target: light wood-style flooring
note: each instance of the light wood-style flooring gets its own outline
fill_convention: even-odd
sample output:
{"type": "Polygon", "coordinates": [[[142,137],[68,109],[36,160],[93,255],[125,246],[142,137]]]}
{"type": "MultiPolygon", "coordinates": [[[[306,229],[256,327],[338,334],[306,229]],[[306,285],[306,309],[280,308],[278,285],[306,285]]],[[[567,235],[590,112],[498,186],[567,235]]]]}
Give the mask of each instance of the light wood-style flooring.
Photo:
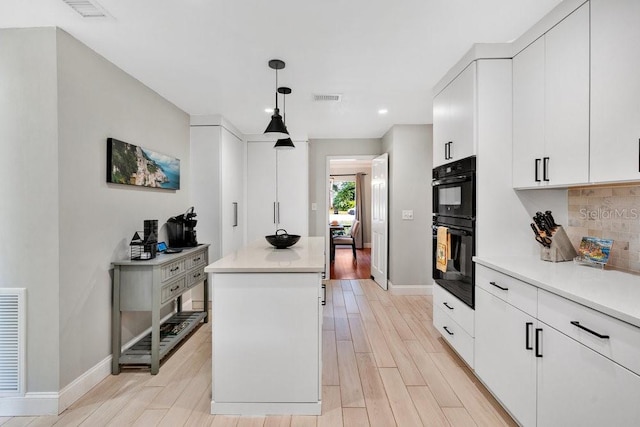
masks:
{"type": "Polygon", "coordinates": [[[211,378],[211,323],[203,325],[162,365],[158,375],[152,376],[147,372],[134,371],[108,377],[59,416],[0,418],[2,426],[158,426],[257,426],[261,427],[338,426],[511,426],[515,424],[457,356],[448,348],[432,325],[432,300],[430,296],[394,296],[382,290],[371,280],[336,280],[328,282],[323,328],[323,414],[319,416],[283,416],[249,417],[215,416],[210,414],[211,378]]]}

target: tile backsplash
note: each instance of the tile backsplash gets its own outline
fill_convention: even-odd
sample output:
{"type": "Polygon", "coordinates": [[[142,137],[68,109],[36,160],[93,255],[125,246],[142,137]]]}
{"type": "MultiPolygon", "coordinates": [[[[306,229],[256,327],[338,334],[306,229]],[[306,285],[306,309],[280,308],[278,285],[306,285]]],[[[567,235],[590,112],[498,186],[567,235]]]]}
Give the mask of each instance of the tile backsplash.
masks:
{"type": "Polygon", "coordinates": [[[608,266],[623,270],[640,273],[640,184],[625,186],[605,186],[572,188],[568,190],[568,226],[566,231],[574,246],[578,248],[582,237],[589,236],[614,240],[609,259],[608,266]]]}

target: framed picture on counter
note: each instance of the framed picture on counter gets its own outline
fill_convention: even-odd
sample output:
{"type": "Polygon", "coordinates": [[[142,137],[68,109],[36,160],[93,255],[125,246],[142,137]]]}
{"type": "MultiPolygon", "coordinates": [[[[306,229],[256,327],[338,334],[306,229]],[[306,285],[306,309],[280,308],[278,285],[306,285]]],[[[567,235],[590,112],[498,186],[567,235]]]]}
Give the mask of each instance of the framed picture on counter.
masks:
{"type": "Polygon", "coordinates": [[[584,261],[601,264],[603,265],[607,263],[609,258],[610,252],[613,242],[611,239],[603,239],[592,237],[583,237],[580,244],[579,249],[580,256],[584,261]]]}

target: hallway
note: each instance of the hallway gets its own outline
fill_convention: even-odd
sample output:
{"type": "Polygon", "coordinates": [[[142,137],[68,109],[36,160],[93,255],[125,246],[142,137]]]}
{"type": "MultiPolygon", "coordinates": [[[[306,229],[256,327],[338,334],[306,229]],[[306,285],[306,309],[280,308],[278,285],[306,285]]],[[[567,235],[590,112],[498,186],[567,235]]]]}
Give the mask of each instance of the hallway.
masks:
{"type": "Polygon", "coordinates": [[[369,279],[371,274],[370,264],[371,260],[371,248],[356,249],[357,263],[354,262],[352,251],[350,247],[337,246],[335,252],[335,259],[330,266],[330,277],[337,280],[344,279],[369,279]]]}

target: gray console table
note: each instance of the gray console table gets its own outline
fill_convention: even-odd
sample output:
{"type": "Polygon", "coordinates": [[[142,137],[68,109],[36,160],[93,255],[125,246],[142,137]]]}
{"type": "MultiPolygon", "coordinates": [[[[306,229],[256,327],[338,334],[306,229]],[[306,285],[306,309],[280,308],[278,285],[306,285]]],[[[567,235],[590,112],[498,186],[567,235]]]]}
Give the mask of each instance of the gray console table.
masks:
{"type": "Polygon", "coordinates": [[[208,264],[208,244],[204,244],[188,249],[176,254],[160,254],[153,259],[142,261],[123,260],[112,263],[114,269],[113,278],[112,349],[112,372],[115,376],[120,373],[120,366],[125,364],[138,365],[150,365],[151,374],[158,374],[160,360],[191,332],[202,321],[206,323],[208,319],[208,291],[207,276],[203,270],[208,264]],[[150,333],[145,336],[124,352],[121,352],[121,315],[122,311],[151,311],[152,328],[150,333]],[[182,311],[181,295],[191,289],[204,280],[204,304],[203,311],[182,311]],[[177,299],[177,312],[161,325],[160,321],[160,308],[177,299]]]}

